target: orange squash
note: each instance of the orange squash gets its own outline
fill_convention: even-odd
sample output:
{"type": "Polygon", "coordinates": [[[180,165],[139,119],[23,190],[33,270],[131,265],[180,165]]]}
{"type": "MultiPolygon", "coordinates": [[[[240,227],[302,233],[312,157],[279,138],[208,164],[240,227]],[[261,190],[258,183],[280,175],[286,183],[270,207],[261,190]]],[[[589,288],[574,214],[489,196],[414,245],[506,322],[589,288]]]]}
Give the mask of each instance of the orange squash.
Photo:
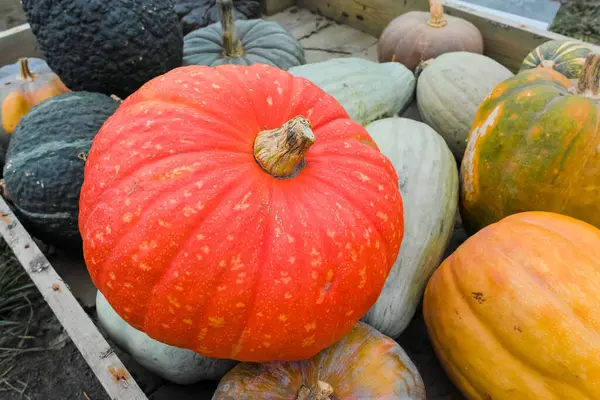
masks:
{"type": "Polygon", "coordinates": [[[436,270],[426,288],[423,309],[426,326],[436,353],[448,375],[468,399],[493,400],[539,399],[548,400],[585,400],[600,399],[600,230],[586,223],[568,216],[546,212],[527,212],[513,215],[483,229],[469,239],[436,270]]]}
{"type": "Polygon", "coordinates": [[[0,68],[0,96],[2,129],[3,133],[9,134],[13,132],[21,118],[24,115],[36,104],[46,99],[65,92],[70,91],[55,73],[50,70],[45,61],[38,59],[33,59],[21,58],[17,63],[0,68]]]}
{"type": "Polygon", "coordinates": [[[10,140],[10,136],[23,116],[28,113],[31,108],[42,101],[56,95],[70,91],[59,78],[48,66],[44,60],[35,58],[21,58],[17,63],[0,67],[0,171],[5,159],[5,154],[10,140]]]}
{"type": "Polygon", "coordinates": [[[496,86],[479,107],[474,119],[461,167],[461,215],[467,232],[472,233],[511,214],[528,211],[547,211],[568,215],[600,227],[600,95],[600,54],[590,54],[586,60],[582,76],[575,85],[559,72],[542,67],[524,71],[496,86]]]}
{"type": "Polygon", "coordinates": [[[415,366],[403,350],[396,342],[365,323],[359,322],[342,340],[307,360],[296,362],[242,363],[233,368],[222,378],[213,398],[223,400],[252,400],[256,399],[271,400],[279,399],[300,400],[360,399],[387,400],[426,400],[424,384],[415,366]]]}

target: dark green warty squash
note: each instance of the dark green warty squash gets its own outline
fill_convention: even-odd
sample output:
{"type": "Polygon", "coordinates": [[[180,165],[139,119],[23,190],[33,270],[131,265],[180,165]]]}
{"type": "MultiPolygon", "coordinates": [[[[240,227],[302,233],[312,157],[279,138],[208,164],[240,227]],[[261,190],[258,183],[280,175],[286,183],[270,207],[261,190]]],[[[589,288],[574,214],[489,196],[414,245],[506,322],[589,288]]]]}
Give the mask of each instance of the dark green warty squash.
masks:
{"type": "Polygon", "coordinates": [[[63,248],[81,248],[81,241],[78,226],[79,195],[83,181],[84,166],[93,139],[105,120],[117,110],[119,102],[103,94],[87,92],[71,92],[58,95],[43,101],[33,107],[21,120],[13,134],[8,148],[4,170],[3,194],[27,230],[34,236],[48,244],[63,248]]]}
{"type": "MultiPolygon", "coordinates": [[[[184,34],[186,34],[194,30],[199,29],[214,23],[219,22],[219,13],[216,0],[174,0],[175,11],[180,19],[182,29],[184,34]]],[[[233,15],[235,20],[257,19],[261,17],[261,2],[258,0],[233,0],[233,15]]]]}
{"type": "Polygon", "coordinates": [[[233,8],[232,0],[217,0],[220,10],[221,22],[216,23],[189,33],[184,38],[184,50],[183,65],[199,65],[214,66],[224,64],[251,65],[261,63],[287,70],[292,67],[306,64],[304,50],[298,41],[278,23],[259,19],[234,21],[232,12],[233,8]]]}
{"type": "Polygon", "coordinates": [[[181,65],[182,57],[183,35],[172,1],[147,0],[22,0],[23,8],[42,54],[50,67],[71,90],[97,92],[109,95],[114,94],[124,99],[151,79],[181,65]]]}

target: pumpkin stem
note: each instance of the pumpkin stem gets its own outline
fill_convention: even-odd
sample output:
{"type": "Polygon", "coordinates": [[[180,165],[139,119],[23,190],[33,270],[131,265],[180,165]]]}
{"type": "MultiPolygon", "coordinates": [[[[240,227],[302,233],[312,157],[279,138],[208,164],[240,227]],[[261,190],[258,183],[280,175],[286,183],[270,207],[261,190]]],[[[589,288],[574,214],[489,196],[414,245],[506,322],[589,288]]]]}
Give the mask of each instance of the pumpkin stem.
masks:
{"type": "Polygon", "coordinates": [[[26,58],[19,58],[20,71],[20,75],[19,79],[31,82],[35,80],[35,75],[30,71],[28,63],[28,59],[26,58]]]}
{"type": "Polygon", "coordinates": [[[233,4],[232,0],[217,0],[223,36],[223,41],[224,55],[230,57],[239,56],[243,54],[243,50],[240,42],[237,38],[237,32],[233,14],[233,4]]]}
{"type": "Polygon", "coordinates": [[[587,57],[584,66],[582,74],[578,81],[577,88],[577,94],[586,97],[596,99],[600,99],[600,54],[590,53],[587,57]]]}
{"type": "Polygon", "coordinates": [[[296,400],[330,400],[330,396],[333,392],[333,387],[326,382],[318,380],[317,387],[310,389],[306,386],[303,385],[300,389],[296,398],[296,400]]]}
{"type": "Polygon", "coordinates": [[[427,24],[432,27],[439,28],[443,27],[447,25],[447,21],[444,14],[444,10],[442,5],[439,0],[429,0],[430,8],[430,18],[427,24]]]}
{"type": "Polygon", "coordinates": [[[310,122],[304,116],[298,116],[283,124],[280,128],[261,131],[257,136],[254,143],[254,156],[258,164],[268,173],[277,178],[291,178],[297,175],[300,170],[305,166],[305,155],[315,141],[315,139],[310,122]]]}

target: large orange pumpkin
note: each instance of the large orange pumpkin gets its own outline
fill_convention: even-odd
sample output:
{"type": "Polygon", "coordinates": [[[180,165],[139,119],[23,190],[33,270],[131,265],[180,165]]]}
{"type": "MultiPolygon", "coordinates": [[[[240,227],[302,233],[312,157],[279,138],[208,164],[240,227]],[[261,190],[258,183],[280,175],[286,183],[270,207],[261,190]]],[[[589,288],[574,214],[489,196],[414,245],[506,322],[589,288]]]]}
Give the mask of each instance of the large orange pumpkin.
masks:
{"type": "Polygon", "coordinates": [[[362,126],[350,119],[342,106],[313,83],[266,64],[247,67],[229,65],[216,67],[194,66],[179,68],[152,80],[125,101],[98,133],[88,157],[81,194],[79,220],[86,262],[93,281],[117,313],[131,325],[163,343],[193,350],[205,356],[250,361],[306,359],[344,337],[375,302],[398,254],[403,234],[403,210],[395,170],[362,126]]]}
{"type": "Polygon", "coordinates": [[[566,77],[551,69],[539,68],[524,71],[498,85],[481,104],[476,114],[461,167],[461,214],[465,227],[472,233],[511,214],[527,211],[548,211],[569,215],[600,227],[600,120],[600,90],[600,55],[592,54],[587,58],[582,77],[575,88],[566,77]]]}
{"type": "Polygon", "coordinates": [[[468,399],[488,400],[543,399],[567,399],[590,400],[600,398],[600,230],[591,225],[567,216],[545,212],[526,212],[510,216],[483,229],[469,239],[437,269],[428,284],[425,293],[423,310],[428,331],[437,355],[447,373],[468,399]]]}

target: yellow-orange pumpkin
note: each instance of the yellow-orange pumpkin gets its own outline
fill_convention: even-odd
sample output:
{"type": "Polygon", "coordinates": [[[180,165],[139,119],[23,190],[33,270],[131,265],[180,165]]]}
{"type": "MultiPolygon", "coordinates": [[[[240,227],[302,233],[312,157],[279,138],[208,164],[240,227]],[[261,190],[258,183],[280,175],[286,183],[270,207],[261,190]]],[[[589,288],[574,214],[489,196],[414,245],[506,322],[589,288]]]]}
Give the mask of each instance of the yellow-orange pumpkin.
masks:
{"type": "Polygon", "coordinates": [[[2,132],[9,134],[13,132],[21,118],[24,115],[36,104],[46,99],[65,92],[70,91],[55,73],[50,70],[45,61],[38,59],[32,59],[22,58],[17,63],[0,68],[0,95],[2,132]]]}
{"type": "Polygon", "coordinates": [[[545,212],[527,212],[513,215],[483,229],[469,239],[436,270],[425,290],[423,311],[428,331],[436,353],[448,375],[468,399],[493,400],[539,399],[548,400],[600,400],[600,230],[582,221],[558,214],[545,212]]]}
{"type": "Polygon", "coordinates": [[[425,388],[420,375],[415,366],[401,347],[391,339],[365,323],[359,322],[342,340],[307,360],[294,362],[244,363],[238,364],[223,377],[214,395],[214,400],[253,400],[257,399],[272,400],[280,399],[299,400],[332,400],[337,399],[360,400],[425,400],[425,388]]]}
{"type": "Polygon", "coordinates": [[[461,167],[461,214],[467,232],[472,233],[511,214],[528,211],[545,211],[565,214],[600,227],[600,97],[600,55],[592,54],[587,59],[582,76],[575,86],[566,77],[551,69],[539,68],[524,71],[496,86],[478,108],[469,136],[461,167]]]}
{"type": "Polygon", "coordinates": [[[5,161],[5,156],[12,133],[23,116],[35,105],[53,96],[70,91],[59,78],[48,66],[44,60],[35,58],[22,58],[16,63],[0,67],[0,171],[5,161]]]}

